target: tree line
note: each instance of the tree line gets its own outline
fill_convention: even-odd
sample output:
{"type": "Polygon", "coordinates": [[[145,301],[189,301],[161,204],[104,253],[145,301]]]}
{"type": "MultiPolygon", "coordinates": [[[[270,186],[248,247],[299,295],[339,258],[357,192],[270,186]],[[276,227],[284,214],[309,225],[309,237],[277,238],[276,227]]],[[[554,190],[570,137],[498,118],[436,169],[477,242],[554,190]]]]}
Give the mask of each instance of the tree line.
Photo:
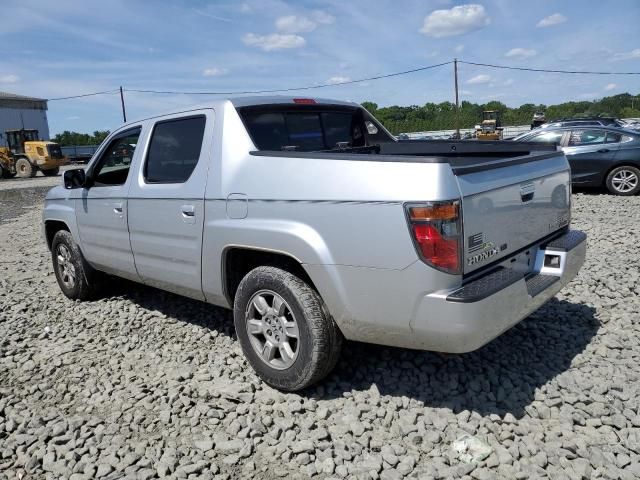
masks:
{"type": "MultiPolygon", "coordinates": [[[[547,120],[583,116],[607,116],[621,118],[640,118],[640,95],[625,93],[591,101],[567,102],[555,105],[548,105],[527,103],[516,108],[512,108],[499,101],[493,101],[483,104],[461,101],[459,118],[460,128],[472,128],[481,121],[483,110],[498,110],[503,125],[526,125],[531,123],[534,112],[545,112],[547,120]]],[[[427,103],[423,105],[378,107],[377,103],[365,101],[362,105],[393,133],[454,129],[456,125],[456,105],[450,102],[434,103],[427,103]]],[[[108,135],[110,131],[95,131],[91,134],[66,131],[55,135],[53,140],[63,146],[72,145],[99,145],[108,135]]]]}
{"type": "Polygon", "coordinates": [[[99,131],[94,131],[93,134],[81,133],[66,130],[55,135],[52,140],[62,146],[75,146],[94,145],[98,145],[111,133],[107,130],[99,131]]]}
{"type": "MultiPolygon", "coordinates": [[[[483,104],[478,104],[466,101],[461,101],[459,117],[460,128],[472,128],[481,121],[483,110],[499,110],[502,125],[530,125],[535,112],[545,112],[547,120],[585,116],[607,116],[621,118],[633,118],[640,117],[640,95],[625,93],[591,101],[567,102],[554,105],[534,104],[528,103],[515,108],[509,107],[500,101],[493,101],[483,104]]],[[[423,105],[378,107],[376,103],[363,101],[362,105],[380,121],[392,133],[411,132],[452,129],[456,127],[456,105],[450,102],[430,103],[423,105]]]]}

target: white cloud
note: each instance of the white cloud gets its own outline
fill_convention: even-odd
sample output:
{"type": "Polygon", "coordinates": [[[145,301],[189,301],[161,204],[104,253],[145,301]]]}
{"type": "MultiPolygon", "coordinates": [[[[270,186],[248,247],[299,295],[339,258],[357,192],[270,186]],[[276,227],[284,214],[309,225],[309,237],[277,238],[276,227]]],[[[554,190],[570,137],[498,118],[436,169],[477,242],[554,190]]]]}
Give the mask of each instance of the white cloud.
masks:
{"type": "Polygon", "coordinates": [[[310,32],[316,29],[317,25],[315,22],[304,16],[288,15],[289,16],[284,16],[277,19],[275,24],[277,29],[282,32],[289,33],[305,33],[310,32]]]}
{"type": "Polygon", "coordinates": [[[16,75],[12,74],[9,74],[5,75],[0,75],[0,83],[5,83],[9,84],[16,83],[20,80],[20,77],[16,75]]]}
{"type": "Polygon", "coordinates": [[[311,17],[300,15],[289,15],[278,18],[275,23],[277,29],[282,32],[291,34],[298,33],[307,33],[315,30],[320,23],[325,25],[334,23],[335,19],[336,18],[323,11],[319,10],[316,10],[311,13],[311,17]]]}
{"type": "Polygon", "coordinates": [[[617,86],[617,84],[613,83],[608,83],[604,88],[605,91],[609,91],[614,90],[617,86]]]}
{"type": "Polygon", "coordinates": [[[341,76],[337,75],[332,77],[328,79],[326,83],[329,84],[337,84],[351,81],[351,78],[347,76],[341,76]]]}
{"type": "Polygon", "coordinates": [[[556,13],[544,18],[538,22],[537,27],[542,28],[560,24],[567,21],[567,17],[559,13],[556,13]]]}
{"type": "Polygon", "coordinates": [[[275,33],[267,35],[257,35],[253,33],[247,33],[242,39],[245,44],[249,46],[254,46],[265,51],[271,51],[283,49],[287,49],[304,47],[306,45],[306,41],[302,36],[291,34],[281,34],[275,33]]]}
{"type": "Polygon", "coordinates": [[[640,58],[640,48],[636,48],[638,49],[631,50],[630,52],[623,52],[614,54],[613,60],[626,60],[640,58]]]}
{"type": "Polygon", "coordinates": [[[468,84],[483,84],[488,83],[491,81],[491,77],[488,75],[484,74],[480,74],[473,77],[466,82],[468,84]]]}
{"type": "Polygon", "coordinates": [[[490,23],[490,19],[482,5],[474,4],[467,4],[454,7],[450,9],[436,10],[424,18],[424,24],[420,31],[423,34],[437,38],[460,35],[483,28],[490,23]]]}
{"type": "Polygon", "coordinates": [[[454,50],[456,53],[460,53],[464,51],[465,46],[462,44],[455,46],[454,50]]]}
{"type": "Polygon", "coordinates": [[[513,79],[508,79],[502,83],[502,86],[509,86],[513,85],[514,81],[513,79]]]}
{"type": "Polygon", "coordinates": [[[335,17],[321,10],[316,10],[312,12],[312,16],[315,21],[320,24],[333,24],[335,21],[335,17]]]}
{"type": "Polygon", "coordinates": [[[240,8],[241,13],[243,13],[247,14],[252,12],[252,7],[247,3],[242,3],[240,7],[240,8]]]}
{"type": "Polygon", "coordinates": [[[505,55],[506,57],[520,59],[524,59],[532,57],[538,54],[535,49],[518,48],[511,48],[505,55]]]}
{"type": "Polygon", "coordinates": [[[208,77],[219,76],[224,75],[228,73],[228,69],[224,68],[220,68],[215,67],[211,68],[204,69],[202,75],[208,77]]]}

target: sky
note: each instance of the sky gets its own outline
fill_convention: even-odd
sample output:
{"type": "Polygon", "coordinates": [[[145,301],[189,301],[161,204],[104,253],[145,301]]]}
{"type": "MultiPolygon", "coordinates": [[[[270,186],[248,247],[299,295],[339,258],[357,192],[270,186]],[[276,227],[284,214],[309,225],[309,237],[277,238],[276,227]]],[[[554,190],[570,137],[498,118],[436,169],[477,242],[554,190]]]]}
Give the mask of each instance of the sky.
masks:
{"type": "MultiPolygon", "coordinates": [[[[439,0],[306,0],[302,1],[264,0],[135,0],[0,0],[3,22],[0,37],[2,60],[0,67],[0,91],[51,99],[119,88],[207,92],[272,89],[332,84],[396,72],[458,59],[473,62],[552,69],[618,71],[640,71],[640,0],[621,0],[607,4],[597,0],[479,0],[470,2],[439,0]]],[[[483,103],[495,99],[514,107],[524,103],[549,104],[573,100],[590,100],[622,92],[640,93],[639,76],[566,75],[500,70],[462,64],[459,69],[461,100],[483,103]]],[[[380,80],[297,92],[296,96],[332,98],[359,102],[372,100],[380,106],[413,105],[454,100],[453,67],[448,65],[434,69],[380,80]]],[[[123,122],[118,93],[77,99],[48,102],[51,135],[66,130],[85,132],[114,128],[123,122]]],[[[175,94],[161,95],[124,91],[128,119],[141,118],[219,97],[175,94]]]]}

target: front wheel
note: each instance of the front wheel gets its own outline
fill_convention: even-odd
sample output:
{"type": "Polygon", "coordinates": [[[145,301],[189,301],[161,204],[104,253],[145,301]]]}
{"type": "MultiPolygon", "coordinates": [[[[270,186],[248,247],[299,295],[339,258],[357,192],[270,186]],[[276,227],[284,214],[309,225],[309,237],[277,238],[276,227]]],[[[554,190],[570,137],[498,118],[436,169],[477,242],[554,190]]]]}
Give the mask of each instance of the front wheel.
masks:
{"type": "Polygon", "coordinates": [[[61,230],[56,233],[52,241],[51,250],[53,267],[58,284],[64,295],[71,299],[85,300],[90,298],[93,292],[91,286],[88,281],[88,276],[90,273],[90,268],[84,259],[80,250],[69,231],[61,230]]]}
{"type": "Polygon", "coordinates": [[[46,170],[42,170],[43,174],[48,177],[57,176],[59,173],[60,168],[58,167],[54,167],[56,168],[46,170]]]}
{"type": "Polygon", "coordinates": [[[637,194],[640,190],[640,170],[633,166],[621,166],[613,169],[608,175],[606,181],[606,186],[611,193],[624,196],[631,196],[637,194]]]}
{"type": "Polygon", "coordinates": [[[342,342],[342,335],[317,292],[297,276],[276,267],[258,267],[247,274],[240,283],[234,300],[234,318],[236,333],[246,358],[259,376],[268,384],[275,388],[287,391],[301,390],[323,379],[335,366],[339,358],[342,342]]]}

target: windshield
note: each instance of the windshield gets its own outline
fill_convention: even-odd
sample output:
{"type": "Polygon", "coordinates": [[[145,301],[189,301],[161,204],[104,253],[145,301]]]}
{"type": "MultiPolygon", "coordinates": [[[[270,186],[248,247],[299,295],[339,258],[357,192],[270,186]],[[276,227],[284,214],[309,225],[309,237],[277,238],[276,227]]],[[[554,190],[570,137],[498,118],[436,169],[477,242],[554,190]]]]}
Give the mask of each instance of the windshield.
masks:
{"type": "Polygon", "coordinates": [[[56,159],[64,158],[60,146],[56,144],[52,144],[54,145],[47,145],[47,149],[50,157],[56,159]]]}

